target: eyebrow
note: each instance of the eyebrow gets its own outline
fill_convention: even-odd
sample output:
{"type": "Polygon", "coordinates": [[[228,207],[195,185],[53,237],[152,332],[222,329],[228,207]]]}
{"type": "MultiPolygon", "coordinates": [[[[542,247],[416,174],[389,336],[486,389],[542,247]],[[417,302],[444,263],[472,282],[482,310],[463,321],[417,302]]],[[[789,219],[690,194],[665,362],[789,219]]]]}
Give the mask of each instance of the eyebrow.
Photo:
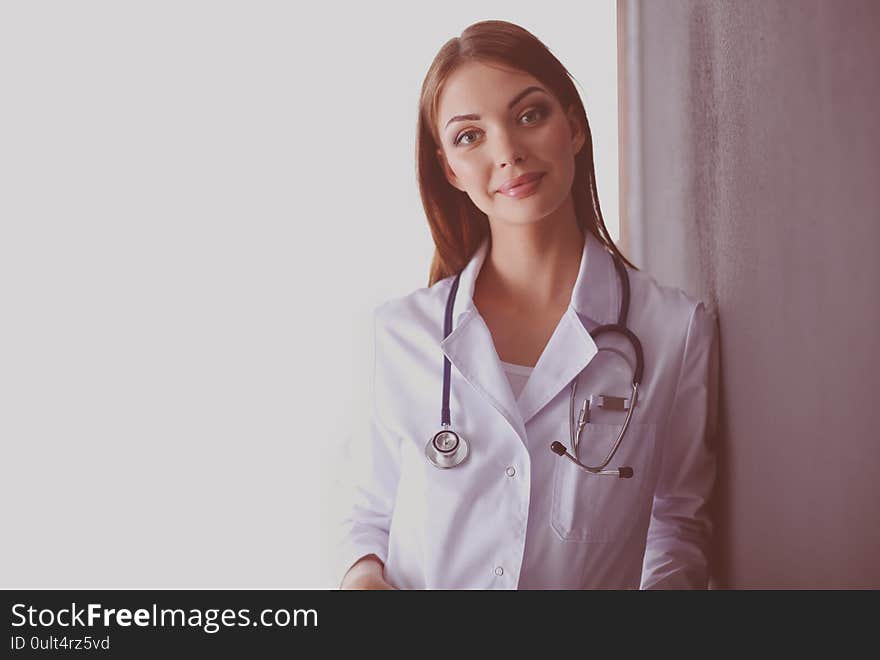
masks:
{"type": "MultiPolygon", "coordinates": [[[[542,88],[535,86],[530,86],[519,93],[508,103],[508,110],[510,109],[524,97],[533,92],[538,91],[546,94],[547,92],[542,88]]],[[[467,114],[463,115],[457,115],[450,118],[445,127],[444,130],[452,123],[457,121],[478,120],[481,118],[479,114],[467,114]]]]}

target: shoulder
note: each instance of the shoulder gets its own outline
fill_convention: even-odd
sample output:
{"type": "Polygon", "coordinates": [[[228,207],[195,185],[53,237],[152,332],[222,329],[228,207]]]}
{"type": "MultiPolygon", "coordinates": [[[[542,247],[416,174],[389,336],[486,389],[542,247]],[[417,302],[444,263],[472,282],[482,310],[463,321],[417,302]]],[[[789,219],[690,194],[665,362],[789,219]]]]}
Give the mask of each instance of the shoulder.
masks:
{"type": "Polygon", "coordinates": [[[679,354],[681,365],[713,350],[718,342],[718,314],[715,305],[690,294],[677,287],[661,283],[650,273],[626,268],[630,278],[630,322],[637,327],[636,332],[651,339],[656,351],[679,354]]]}
{"type": "Polygon", "coordinates": [[[432,287],[421,287],[408,294],[386,300],[374,308],[373,315],[377,336],[390,336],[401,338],[427,334],[439,336],[442,331],[443,320],[447,298],[454,278],[451,276],[437,282],[432,287]]]}
{"type": "Polygon", "coordinates": [[[677,399],[690,397],[693,403],[701,401],[700,393],[708,387],[716,387],[719,364],[719,332],[718,315],[715,306],[676,287],[660,283],[649,273],[627,268],[631,281],[631,314],[634,330],[642,341],[647,362],[654,365],[657,373],[671,389],[677,399]]]}
{"type": "Polygon", "coordinates": [[[641,322],[660,332],[664,330],[673,336],[671,338],[683,344],[691,343],[696,339],[710,340],[714,336],[717,323],[717,311],[714,305],[690,294],[677,287],[661,283],[652,275],[644,271],[627,268],[631,283],[631,304],[632,314],[637,314],[641,322]]]}

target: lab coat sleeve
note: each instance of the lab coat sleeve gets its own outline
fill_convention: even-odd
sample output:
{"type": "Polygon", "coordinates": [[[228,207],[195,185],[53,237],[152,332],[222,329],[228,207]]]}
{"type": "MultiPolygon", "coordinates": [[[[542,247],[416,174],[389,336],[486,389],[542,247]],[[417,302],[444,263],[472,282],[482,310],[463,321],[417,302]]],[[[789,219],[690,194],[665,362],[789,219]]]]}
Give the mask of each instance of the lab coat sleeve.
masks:
{"type": "Polygon", "coordinates": [[[713,443],[716,430],[718,352],[716,315],[699,302],[694,308],[690,320],[673,403],[665,425],[660,456],[660,469],[654,495],[641,580],[641,589],[665,589],[706,588],[708,584],[708,544],[712,529],[708,503],[714,483],[716,466],[713,443]]]}
{"type": "Polygon", "coordinates": [[[387,560],[389,532],[399,478],[399,440],[388,428],[380,417],[376,403],[377,380],[380,376],[375,364],[383,362],[382,338],[386,335],[382,330],[380,307],[373,314],[374,336],[374,360],[371,396],[371,411],[369,423],[363,434],[355,433],[351,441],[348,473],[351,479],[348,489],[347,505],[344,511],[341,522],[340,546],[337,550],[337,574],[339,584],[351,566],[359,559],[369,554],[374,554],[385,564],[387,560]]]}

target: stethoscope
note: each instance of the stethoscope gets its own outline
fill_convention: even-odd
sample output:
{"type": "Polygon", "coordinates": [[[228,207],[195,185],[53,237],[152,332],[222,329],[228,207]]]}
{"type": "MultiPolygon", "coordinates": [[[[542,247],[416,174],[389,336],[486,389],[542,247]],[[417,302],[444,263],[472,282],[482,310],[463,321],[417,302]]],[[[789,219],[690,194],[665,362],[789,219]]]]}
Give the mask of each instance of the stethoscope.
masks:
{"type": "MultiPolygon", "coordinates": [[[[595,341],[602,334],[617,333],[625,336],[635,350],[636,366],[633,374],[631,399],[602,395],[590,395],[579,412],[576,432],[573,421],[574,404],[578,380],[577,376],[572,383],[569,413],[570,439],[573,453],[569,452],[561,442],[554,441],[550,448],[557,455],[566,457],[582,470],[590,474],[628,478],[633,476],[633,469],[628,466],[606,470],[608,463],[612,460],[624,437],[637,402],[638,390],[643,374],[644,363],[642,347],[636,335],[626,327],[630,295],[630,283],[624,264],[609,251],[620,279],[622,290],[622,303],[617,323],[598,326],[589,333],[595,341]],[[603,461],[597,467],[582,464],[577,457],[583,427],[588,423],[591,406],[626,412],[626,416],[615,443],[603,461]]],[[[427,459],[438,468],[451,468],[460,464],[467,458],[469,451],[468,443],[459,433],[451,428],[450,417],[450,385],[451,363],[444,354],[443,387],[441,417],[441,428],[428,442],[425,449],[427,459]]],[[[444,324],[444,340],[451,333],[454,301],[457,293],[461,272],[454,279],[447,300],[444,324]]]]}

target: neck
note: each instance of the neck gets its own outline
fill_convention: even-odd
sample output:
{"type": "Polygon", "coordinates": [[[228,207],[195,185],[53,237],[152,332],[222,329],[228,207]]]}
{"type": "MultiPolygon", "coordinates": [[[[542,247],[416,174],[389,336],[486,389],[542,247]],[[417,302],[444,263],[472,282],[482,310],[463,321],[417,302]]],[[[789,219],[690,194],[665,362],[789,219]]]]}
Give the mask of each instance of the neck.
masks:
{"type": "Polygon", "coordinates": [[[572,201],[571,198],[555,212],[537,222],[519,225],[501,222],[490,222],[491,234],[491,247],[478,277],[475,292],[481,300],[515,310],[564,309],[569,305],[573,288],[577,278],[585,239],[578,227],[572,201]]]}

